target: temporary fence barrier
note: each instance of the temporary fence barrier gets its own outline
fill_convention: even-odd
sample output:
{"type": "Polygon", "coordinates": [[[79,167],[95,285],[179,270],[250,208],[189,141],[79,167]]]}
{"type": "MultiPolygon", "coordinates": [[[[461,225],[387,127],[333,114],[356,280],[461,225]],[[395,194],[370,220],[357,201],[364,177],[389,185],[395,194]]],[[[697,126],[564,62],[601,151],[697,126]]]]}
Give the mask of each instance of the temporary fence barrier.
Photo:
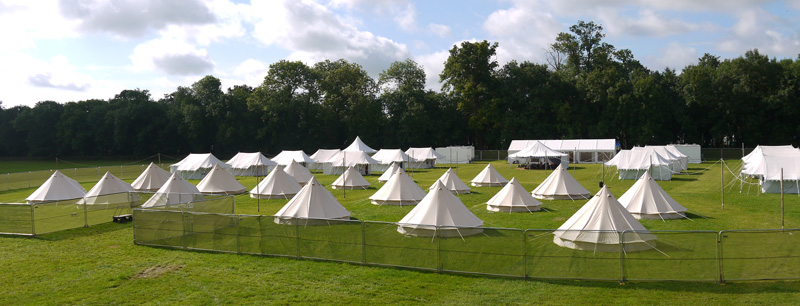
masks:
{"type": "Polygon", "coordinates": [[[337,219],[277,219],[273,216],[241,215],[208,212],[186,210],[171,210],[166,207],[158,209],[134,208],[134,243],[144,245],[199,250],[335,261],[375,266],[401,267],[420,270],[522,278],[627,281],[688,281],[715,282],[774,279],[800,279],[800,230],[694,231],[605,232],[601,231],[583,231],[579,233],[605,237],[606,244],[592,245],[575,242],[571,248],[554,243],[554,229],[461,228],[429,226],[431,230],[415,236],[396,223],[337,219]],[[652,237],[652,240],[642,241],[642,237],[652,237]]]}
{"type": "MultiPolygon", "coordinates": [[[[136,165],[106,166],[99,167],[58,169],[63,174],[81,183],[92,182],[98,182],[107,171],[122,180],[135,179],[146,169],[148,165],[136,165]]],[[[31,188],[35,188],[41,185],[52,175],[55,170],[43,170],[41,171],[34,171],[0,174],[0,191],[31,188]]]]}

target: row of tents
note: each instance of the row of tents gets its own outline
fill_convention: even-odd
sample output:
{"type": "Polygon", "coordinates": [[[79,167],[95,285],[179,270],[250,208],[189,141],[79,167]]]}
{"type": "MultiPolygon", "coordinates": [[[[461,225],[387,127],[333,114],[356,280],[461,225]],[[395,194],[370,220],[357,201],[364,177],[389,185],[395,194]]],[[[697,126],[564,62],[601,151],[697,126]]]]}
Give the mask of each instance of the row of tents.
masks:
{"type": "Polygon", "coordinates": [[[751,152],[742,158],[742,165],[740,172],[742,181],[746,177],[758,178],[762,193],[791,193],[800,194],[800,149],[794,147],[790,145],[782,145],[780,146],[758,146],[751,152]]]}

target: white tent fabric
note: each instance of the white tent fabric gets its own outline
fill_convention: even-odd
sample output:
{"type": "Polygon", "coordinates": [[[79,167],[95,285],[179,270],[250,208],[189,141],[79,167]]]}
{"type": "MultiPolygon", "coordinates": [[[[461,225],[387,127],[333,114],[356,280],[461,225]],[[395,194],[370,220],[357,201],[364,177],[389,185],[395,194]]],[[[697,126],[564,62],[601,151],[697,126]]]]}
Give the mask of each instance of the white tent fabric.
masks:
{"type": "Polygon", "coordinates": [[[762,192],[767,193],[781,193],[781,177],[783,178],[783,192],[786,193],[800,194],[800,156],[787,155],[787,156],[767,155],[762,157],[762,162],[764,171],[760,181],[762,192]],[[783,174],[781,175],[781,170],[783,170],[783,174]]]}
{"type": "Polygon", "coordinates": [[[471,185],[477,187],[497,187],[504,186],[509,182],[489,163],[476,177],[471,180],[471,185]]]}
{"type": "Polygon", "coordinates": [[[348,167],[343,174],[338,177],[331,185],[333,189],[369,189],[370,184],[359,172],[352,167],[348,167]]]}
{"type": "Polygon", "coordinates": [[[424,148],[420,147],[412,147],[405,151],[406,154],[411,157],[412,161],[408,163],[407,167],[410,168],[419,169],[434,168],[437,160],[445,158],[445,156],[437,152],[431,147],[424,148]]]}
{"type": "Polygon", "coordinates": [[[280,165],[287,166],[293,161],[302,164],[308,165],[316,162],[312,159],[301,150],[290,151],[288,150],[283,150],[279,154],[272,158],[272,162],[273,161],[280,165]]]}
{"type": "Polygon", "coordinates": [[[193,185],[181,177],[177,173],[173,173],[168,179],[166,183],[149,199],[141,206],[143,208],[187,203],[195,201],[201,201],[205,199],[196,186],[193,185]]]}
{"type": "Polygon", "coordinates": [[[400,166],[396,163],[392,163],[390,167],[378,178],[378,181],[384,183],[388,181],[395,173],[399,168],[399,171],[403,171],[404,172],[400,166]]]}
{"type": "MultiPolygon", "coordinates": [[[[321,185],[313,176],[310,181],[285,205],[275,214],[275,223],[284,224],[295,224],[294,218],[298,218],[305,219],[309,218],[316,219],[350,219],[350,212],[343,207],[330,192],[321,185]]],[[[299,223],[308,225],[317,224],[316,220],[304,220],[299,223]]]]}
{"type": "Polygon", "coordinates": [[[308,169],[304,167],[297,162],[293,160],[283,169],[287,174],[292,176],[301,186],[304,185],[311,180],[313,176],[308,169]]]}
{"type": "Polygon", "coordinates": [[[56,170],[45,182],[30,195],[25,199],[29,203],[34,203],[76,199],[81,199],[86,193],[85,189],[76,181],[56,170]]]}
{"type": "Polygon", "coordinates": [[[619,198],[619,202],[637,219],[666,219],[685,218],[686,208],[669,196],[647,172],[619,198]]]}
{"type": "Polygon", "coordinates": [[[632,148],[632,151],[647,150],[656,152],[657,154],[661,156],[667,160],[671,163],[671,171],[674,173],[679,173],[684,170],[682,160],[680,157],[674,154],[667,150],[665,146],[647,146],[645,147],[636,147],[632,148]]]}
{"type": "Polygon", "coordinates": [[[229,171],[235,176],[255,176],[262,177],[267,175],[273,169],[277,166],[277,163],[269,159],[259,152],[249,153],[243,152],[239,152],[225,163],[229,165],[229,171]]]}
{"type": "Polygon", "coordinates": [[[672,163],[654,151],[652,150],[621,150],[614,158],[608,161],[605,165],[610,166],[615,166],[617,169],[619,180],[632,180],[639,179],[645,172],[649,170],[652,177],[656,180],[671,180],[672,176],[672,163]]]}
{"type": "Polygon", "coordinates": [[[205,176],[216,164],[228,169],[229,166],[218,159],[211,153],[192,153],[179,162],[170,166],[170,172],[177,173],[184,179],[195,179],[199,180],[205,177],[205,176]]]}
{"type": "Polygon", "coordinates": [[[438,180],[432,187],[430,192],[405,216],[398,223],[398,232],[412,236],[424,236],[431,237],[437,234],[437,226],[438,228],[438,237],[455,237],[479,234],[483,231],[482,227],[483,221],[476,216],[455,196],[438,180]]]}
{"type": "Polygon", "coordinates": [[[508,151],[509,156],[521,150],[537,141],[554,150],[564,153],[571,154],[573,162],[586,163],[598,163],[612,158],[616,152],[616,141],[613,139],[557,139],[553,140],[512,140],[509,146],[508,151]]]}
{"type": "Polygon", "coordinates": [[[541,210],[541,203],[537,200],[529,193],[522,186],[514,177],[511,181],[488,201],[486,202],[487,206],[487,210],[501,212],[531,212],[541,210]]]}
{"type": "Polygon", "coordinates": [[[244,193],[246,189],[241,183],[237,181],[235,177],[224,169],[219,165],[215,165],[209,173],[198,183],[197,188],[202,194],[219,195],[228,195],[244,193]]]}
{"type": "Polygon", "coordinates": [[[164,185],[170,177],[170,173],[164,170],[151,162],[149,166],[143,171],[131,185],[136,191],[152,192],[156,191],[164,185]]]}
{"type": "Polygon", "coordinates": [[[604,186],[599,192],[554,232],[554,243],[569,248],[585,250],[592,250],[606,252],[620,252],[620,242],[622,233],[626,231],[637,231],[625,233],[624,240],[625,251],[640,251],[654,248],[656,237],[648,232],[646,228],[625,209],[604,186]]]}
{"type": "Polygon", "coordinates": [[[371,167],[379,163],[378,161],[370,157],[366,152],[360,151],[347,151],[345,150],[335,155],[325,162],[323,172],[324,174],[329,175],[342,174],[347,167],[353,167],[360,173],[363,175],[367,175],[371,173],[371,167]]]}
{"type": "Polygon", "coordinates": [[[415,205],[425,197],[426,193],[399,167],[398,170],[394,175],[392,175],[388,182],[381,187],[376,193],[369,197],[372,204],[383,205],[415,205]]]}
{"type": "Polygon", "coordinates": [[[324,170],[324,163],[329,159],[342,151],[338,149],[319,149],[309,157],[315,161],[315,162],[308,165],[307,168],[315,170],[324,170]]]}
{"type": "Polygon", "coordinates": [[[585,199],[590,197],[590,192],[576,181],[574,177],[560,164],[545,180],[532,191],[533,198],[542,199],[557,200],[574,199],[585,199]]]}
{"type": "Polygon", "coordinates": [[[96,204],[130,204],[130,206],[137,206],[140,198],[131,185],[121,180],[109,172],[106,172],[101,178],[84,196],[82,200],[77,203],[80,204],[87,204],[91,205],[96,204]]]}
{"type": "Polygon", "coordinates": [[[343,150],[346,151],[359,151],[364,152],[368,154],[373,154],[377,152],[377,151],[368,146],[361,140],[359,136],[357,136],[353,142],[348,147],[343,150]]]}
{"type": "Polygon", "coordinates": [[[275,169],[254,188],[250,192],[250,197],[260,199],[288,199],[292,197],[300,191],[302,187],[298,183],[295,178],[288,174],[282,169],[279,167],[275,169]]]}
{"type": "Polygon", "coordinates": [[[473,146],[450,146],[446,147],[441,147],[435,148],[436,152],[444,157],[438,159],[437,162],[443,164],[464,164],[469,163],[474,160],[475,155],[473,146]]]}
{"type": "MultiPolygon", "coordinates": [[[[450,167],[437,181],[441,182],[447,189],[453,193],[458,194],[466,194],[470,193],[470,188],[465,184],[461,180],[453,170],[450,167]]],[[[433,190],[437,184],[435,182],[428,190],[433,190]]]]}
{"type": "Polygon", "coordinates": [[[800,156],[800,150],[789,145],[783,146],[758,146],[749,154],[742,158],[742,167],[741,174],[756,177],[761,177],[765,175],[767,171],[766,166],[766,161],[767,157],[792,156],[800,156]]]}
{"type": "Polygon", "coordinates": [[[538,141],[534,141],[526,147],[519,151],[508,156],[508,163],[512,164],[527,163],[537,159],[541,162],[548,162],[541,159],[550,159],[552,158],[560,160],[561,164],[569,165],[569,155],[564,153],[553,150],[542,143],[538,141]]]}
{"type": "Polygon", "coordinates": [[[684,170],[688,170],[689,159],[690,160],[689,156],[680,151],[678,148],[673,145],[667,145],[663,147],[667,150],[667,151],[676,156],[680,159],[681,164],[681,168],[684,170]]]}
{"type": "Polygon", "coordinates": [[[407,164],[416,161],[400,149],[381,149],[371,157],[379,162],[377,163],[379,164],[373,165],[373,171],[385,171],[394,163],[407,164]]]}

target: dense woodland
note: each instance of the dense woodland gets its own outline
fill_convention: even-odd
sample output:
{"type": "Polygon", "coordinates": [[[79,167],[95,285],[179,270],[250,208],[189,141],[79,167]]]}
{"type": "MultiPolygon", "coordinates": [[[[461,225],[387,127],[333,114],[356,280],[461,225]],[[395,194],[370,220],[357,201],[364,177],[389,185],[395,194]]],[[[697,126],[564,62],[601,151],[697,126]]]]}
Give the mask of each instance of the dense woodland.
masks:
{"type": "Polygon", "coordinates": [[[800,109],[800,58],[777,60],[754,49],[737,58],[724,60],[708,53],[678,73],[673,70],[651,71],[640,64],[629,49],[617,49],[603,40],[602,26],[582,21],[560,35],[547,51],[547,64],[511,61],[501,67],[496,60],[496,42],[466,42],[452,48],[441,75],[442,91],[426,90],[424,69],[412,60],[393,62],[375,81],[360,65],[343,60],[328,60],[309,66],[301,62],[283,61],[272,64],[262,84],[255,88],[243,85],[224,90],[219,79],[211,75],[159,98],[142,89],[125,90],[107,100],[90,100],[64,103],[42,101],[33,106],[0,107],[0,156],[146,156],[158,153],[181,155],[193,152],[212,152],[224,158],[238,151],[261,151],[272,155],[284,149],[302,149],[311,154],[318,148],[343,148],[358,135],[369,145],[379,148],[405,148],[411,146],[475,145],[477,149],[505,149],[512,139],[616,138],[623,148],[646,144],[695,143],[710,147],[768,144],[798,144],[800,109]]]}

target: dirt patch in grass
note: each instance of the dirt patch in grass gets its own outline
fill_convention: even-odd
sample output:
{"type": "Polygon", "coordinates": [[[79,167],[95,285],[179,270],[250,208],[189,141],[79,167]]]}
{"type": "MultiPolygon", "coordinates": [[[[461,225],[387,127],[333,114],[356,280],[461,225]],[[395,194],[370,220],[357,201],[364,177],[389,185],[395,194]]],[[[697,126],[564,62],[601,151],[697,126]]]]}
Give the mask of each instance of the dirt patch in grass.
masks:
{"type": "Polygon", "coordinates": [[[140,272],[135,275],[134,278],[145,279],[152,278],[156,278],[170,272],[179,270],[179,269],[183,268],[183,265],[162,265],[158,264],[160,265],[155,265],[147,268],[140,272]]]}

